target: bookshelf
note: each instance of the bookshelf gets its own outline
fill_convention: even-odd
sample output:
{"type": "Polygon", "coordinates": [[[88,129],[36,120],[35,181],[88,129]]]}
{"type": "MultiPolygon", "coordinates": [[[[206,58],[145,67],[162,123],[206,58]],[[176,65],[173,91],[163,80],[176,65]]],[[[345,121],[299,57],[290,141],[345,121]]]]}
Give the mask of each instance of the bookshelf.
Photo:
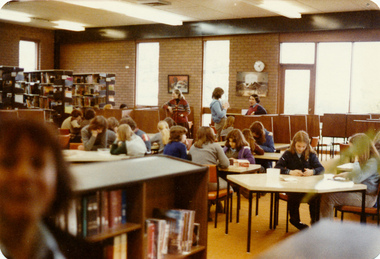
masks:
{"type": "Polygon", "coordinates": [[[53,112],[58,124],[61,125],[62,121],[65,117],[65,114],[70,114],[73,108],[72,104],[72,91],[73,77],[72,79],[73,71],[69,70],[42,70],[26,72],[24,73],[25,77],[25,99],[27,108],[41,108],[47,111],[53,112]]]}
{"type": "Polygon", "coordinates": [[[6,109],[25,108],[24,103],[24,87],[23,89],[24,79],[23,68],[7,66],[0,66],[0,109],[6,109]]]}
{"type": "Polygon", "coordinates": [[[103,106],[107,104],[111,104],[115,107],[115,74],[111,73],[74,73],[74,81],[72,93],[73,99],[73,106],[80,108],[85,108],[97,106],[99,108],[103,108],[103,106]]]}
{"type": "Polygon", "coordinates": [[[182,209],[195,210],[195,222],[200,224],[199,245],[192,247],[190,253],[177,255],[173,254],[164,255],[164,258],[207,258],[207,196],[208,168],[189,162],[165,156],[150,156],[148,157],[138,158],[112,162],[77,165],[72,166],[72,171],[77,183],[74,189],[77,200],[93,194],[98,191],[125,190],[127,199],[126,206],[126,213],[127,223],[116,226],[93,236],[87,237],[88,241],[97,242],[104,246],[111,241],[116,235],[127,234],[127,258],[146,258],[146,251],[147,241],[145,225],[146,219],[153,217],[154,208],[165,209],[182,209]]]}

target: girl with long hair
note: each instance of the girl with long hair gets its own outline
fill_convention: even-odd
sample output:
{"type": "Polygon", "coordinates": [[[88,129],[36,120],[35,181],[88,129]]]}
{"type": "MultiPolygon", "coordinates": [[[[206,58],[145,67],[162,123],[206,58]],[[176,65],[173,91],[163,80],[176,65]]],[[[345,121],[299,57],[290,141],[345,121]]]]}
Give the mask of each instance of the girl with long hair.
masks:
{"type": "Polygon", "coordinates": [[[114,143],[112,144],[110,153],[115,155],[119,154],[124,154],[132,156],[144,156],[147,151],[146,146],[143,140],[138,136],[134,133],[128,124],[123,124],[118,127],[118,130],[116,134],[116,139],[114,143]]]}
{"type": "Polygon", "coordinates": [[[231,159],[247,159],[250,163],[251,164],[255,164],[255,159],[252,153],[248,143],[245,139],[242,133],[239,129],[234,129],[227,135],[226,139],[226,143],[224,149],[223,149],[227,157],[231,159]]]}
{"type": "Polygon", "coordinates": [[[170,131],[168,123],[165,121],[159,121],[157,128],[159,132],[155,134],[151,139],[150,137],[150,141],[153,145],[153,143],[158,143],[159,147],[158,153],[162,153],[166,144],[168,144],[170,136],[170,131]]]}
{"type": "MultiPolygon", "coordinates": [[[[281,174],[288,174],[288,175],[304,177],[321,174],[324,170],[324,168],[319,161],[316,153],[310,145],[310,140],[308,134],[304,131],[298,131],[294,136],[289,149],[284,152],[284,153],[278,161],[275,167],[281,169],[281,174]]],[[[309,226],[300,221],[299,208],[301,202],[306,194],[300,193],[287,193],[288,197],[288,203],[290,218],[290,223],[301,230],[309,226]]],[[[314,196],[308,200],[311,219],[312,224],[316,221],[317,217],[316,216],[317,200],[314,196]]]]}

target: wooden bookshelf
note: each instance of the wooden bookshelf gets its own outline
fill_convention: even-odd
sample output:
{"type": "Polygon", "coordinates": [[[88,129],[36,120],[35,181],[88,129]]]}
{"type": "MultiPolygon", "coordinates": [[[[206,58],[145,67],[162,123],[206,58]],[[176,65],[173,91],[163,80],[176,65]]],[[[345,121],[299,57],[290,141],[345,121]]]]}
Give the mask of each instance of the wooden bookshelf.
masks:
{"type": "Polygon", "coordinates": [[[23,68],[7,66],[0,66],[0,109],[8,109],[23,108],[25,107],[24,102],[24,90],[23,86],[24,82],[23,68]]]}
{"type": "Polygon", "coordinates": [[[115,106],[115,73],[74,73],[74,82],[72,91],[73,101],[73,105],[78,108],[83,108],[94,107],[103,108],[107,104],[111,104],[115,106]]]}
{"type": "Polygon", "coordinates": [[[149,157],[138,158],[112,162],[77,165],[72,166],[72,171],[76,180],[75,193],[79,199],[97,191],[122,189],[126,191],[127,201],[127,224],[122,224],[97,235],[87,238],[93,242],[97,242],[101,245],[106,243],[115,236],[124,233],[128,234],[128,258],[146,258],[146,235],[145,220],[153,217],[154,208],[165,209],[184,209],[195,210],[195,222],[200,224],[199,246],[193,247],[189,253],[177,255],[169,254],[163,258],[207,258],[207,196],[208,168],[186,161],[165,156],[147,156],[149,157]]]}

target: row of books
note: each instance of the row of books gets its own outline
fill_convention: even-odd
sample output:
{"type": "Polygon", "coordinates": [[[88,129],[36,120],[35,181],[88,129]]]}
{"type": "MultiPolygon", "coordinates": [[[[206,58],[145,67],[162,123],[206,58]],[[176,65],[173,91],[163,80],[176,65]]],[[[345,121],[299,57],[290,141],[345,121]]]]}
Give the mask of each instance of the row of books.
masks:
{"type": "Polygon", "coordinates": [[[173,209],[164,211],[156,208],[152,214],[158,218],[151,218],[146,220],[147,250],[147,259],[163,259],[165,254],[181,254],[190,252],[193,245],[197,245],[199,237],[199,224],[194,222],[195,216],[195,211],[191,210],[177,209],[173,209]]]}
{"type": "Polygon", "coordinates": [[[127,258],[128,248],[127,234],[125,232],[124,234],[118,235],[114,237],[110,240],[111,242],[105,245],[104,248],[104,254],[103,258],[108,259],[125,259],[127,258]]]}
{"type": "Polygon", "coordinates": [[[73,235],[77,236],[88,237],[103,233],[116,226],[127,223],[127,195],[125,190],[102,190],[86,196],[73,200],[66,216],[62,215],[59,219],[57,223],[62,229],[65,229],[73,235]]]}

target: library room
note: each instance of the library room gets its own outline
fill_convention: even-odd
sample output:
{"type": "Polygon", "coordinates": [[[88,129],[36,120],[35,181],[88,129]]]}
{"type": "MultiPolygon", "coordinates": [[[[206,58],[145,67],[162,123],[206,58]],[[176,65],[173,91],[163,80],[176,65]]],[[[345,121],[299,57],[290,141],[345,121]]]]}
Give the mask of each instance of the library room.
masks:
{"type": "Polygon", "coordinates": [[[380,157],[380,0],[303,1],[279,0],[125,0],[115,1],[35,0],[31,1],[0,1],[0,190],[0,258],[49,258],[156,259],[195,258],[199,259],[266,258],[376,258],[380,255],[379,205],[380,157]]]}

